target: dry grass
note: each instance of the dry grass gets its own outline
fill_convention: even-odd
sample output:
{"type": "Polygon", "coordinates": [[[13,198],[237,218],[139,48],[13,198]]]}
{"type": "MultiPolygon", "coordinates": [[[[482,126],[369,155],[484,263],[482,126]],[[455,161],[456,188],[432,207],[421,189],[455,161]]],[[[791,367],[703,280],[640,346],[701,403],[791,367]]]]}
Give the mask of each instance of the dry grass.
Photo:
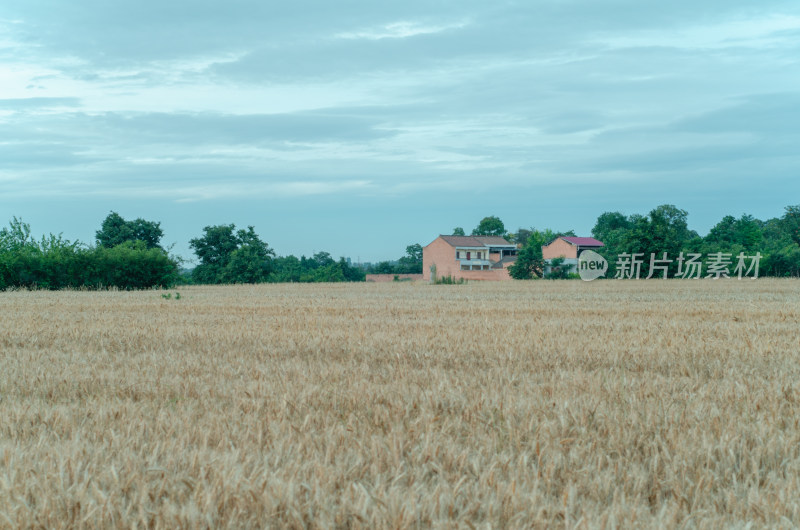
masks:
{"type": "Polygon", "coordinates": [[[721,281],[519,282],[446,286],[417,284],[287,285],[181,289],[182,300],[164,300],[158,292],[0,292],[0,527],[549,527],[586,528],[647,527],[797,526],[800,522],[800,282],[791,280],[721,281]]]}

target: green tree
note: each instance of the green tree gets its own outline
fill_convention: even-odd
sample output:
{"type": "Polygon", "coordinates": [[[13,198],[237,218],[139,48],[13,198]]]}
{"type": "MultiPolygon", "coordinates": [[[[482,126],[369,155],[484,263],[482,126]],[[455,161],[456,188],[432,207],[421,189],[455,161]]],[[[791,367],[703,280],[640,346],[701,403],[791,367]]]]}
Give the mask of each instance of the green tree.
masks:
{"type": "Polygon", "coordinates": [[[364,270],[357,266],[352,265],[349,260],[345,260],[345,258],[341,257],[338,263],[343,273],[344,281],[353,282],[363,282],[365,279],[365,274],[364,270]]]}
{"type": "Polygon", "coordinates": [[[252,225],[246,229],[236,230],[235,224],[203,227],[204,235],[190,240],[190,246],[201,262],[193,271],[193,279],[198,283],[216,284],[221,283],[254,283],[266,281],[272,269],[272,259],[275,253],[256,234],[252,225]]]}
{"type": "Polygon", "coordinates": [[[785,207],[785,213],[783,219],[785,226],[793,241],[798,245],[800,245],[800,205],[795,205],[785,207]]]}
{"type": "Polygon", "coordinates": [[[244,244],[231,253],[230,259],[222,272],[222,279],[223,283],[258,283],[265,282],[272,270],[271,261],[272,254],[264,245],[244,244]]]}
{"type": "Polygon", "coordinates": [[[599,216],[593,229],[592,234],[594,238],[607,244],[614,241],[621,239],[621,234],[630,229],[631,224],[628,218],[619,212],[605,212],[599,216]]]}
{"type": "Polygon", "coordinates": [[[396,269],[395,264],[389,261],[382,261],[373,265],[370,269],[370,273],[375,274],[396,274],[396,269]]]}
{"type": "Polygon", "coordinates": [[[534,229],[532,227],[531,229],[519,228],[512,238],[512,243],[522,244],[524,245],[528,240],[528,239],[533,233],[534,229]]]}
{"type": "Polygon", "coordinates": [[[495,236],[504,236],[506,233],[503,222],[496,216],[490,216],[482,219],[477,227],[472,231],[472,235],[495,236]]]}
{"type": "Polygon", "coordinates": [[[36,244],[31,235],[30,225],[15,217],[9,223],[9,227],[0,230],[0,251],[16,251],[36,244]]]}
{"type": "Polygon", "coordinates": [[[542,246],[544,243],[544,234],[535,230],[529,237],[526,243],[518,252],[517,258],[513,264],[508,267],[510,276],[515,279],[530,279],[542,277],[544,268],[544,261],[542,255],[542,246]]]}
{"type": "Polygon", "coordinates": [[[548,279],[568,279],[570,276],[571,265],[565,265],[565,257],[557,257],[549,260],[549,271],[544,277],[548,279]]]}
{"type": "MultiPolygon", "coordinates": [[[[615,258],[622,253],[641,253],[643,261],[648,262],[651,254],[661,257],[665,251],[669,258],[675,260],[681,251],[696,246],[702,242],[697,233],[688,229],[687,219],[688,214],[685,210],[679,209],[673,205],[662,205],[655,208],[646,216],[634,214],[628,218],[628,229],[614,233],[619,239],[603,242],[609,246],[599,251],[609,262],[608,278],[614,275],[615,269],[615,258]]],[[[673,261],[670,265],[670,275],[675,275],[679,262],[673,261]]]]}
{"type": "Polygon", "coordinates": [[[321,251],[314,254],[312,258],[314,264],[314,268],[317,269],[331,266],[331,265],[335,264],[335,259],[327,252],[321,251]]]}
{"type": "Polygon", "coordinates": [[[113,286],[122,289],[130,290],[157,287],[168,287],[176,282],[178,275],[178,264],[162,248],[147,248],[146,243],[141,240],[124,242],[111,248],[99,246],[89,251],[88,262],[89,273],[82,284],[96,288],[105,288],[113,286]]]}
{"type": "Polygon", "coordinates": [[[303,270],[299,259],[292,255],[289,256],[277,257],[273,260],[273,272],[270,278],[270,282],[300,282],[301,280],[303,270]]]}
{"type": "Polygon", "coordinates": [[[677,255],[685,243],[695,235],[689,230],[687,221],[688,213],[684,210],[679,209],[673,205],[661,205],[652,210],[648,216],[632,216],[632,230],[628,233],[627,244],[630,251],[643,252],[647,258],[651,252],[660,255],[664,251],[671,255],[677,255]]]}
{"type": "Polygon", "coordinates": [[[169,286],[177,280],[178,262],[160,248],[148,248],[143,240],[127,241],[111,248],[101,246],[86,247],[76,241],[70,241],[52,234],[43,237],[38,241],[31,237],[30,226],[15,218],[7,229],[0,230],[0,289],[12,287],[55,289],[70,288],[103,288],[138,289],[169,286]]]}
{"type": "Polygon", "coordinates": [[[626,251],[626,244],[628,237],[628,233],[631,229],[632,225],[631,220],[626,216],[619,212],[605,212],[599,216],[595,225],[592,231],[592,236],[604,244],[602,248],[594,250],[607,260],[609,268],[606,277],[613,277],[616,272],[615,268],[616,258],[618,255],[626,251]]]}
{"type": "Polygon", "coordinates": [[[163,231],[160,226],[159,222],[147,221],[141,218],[136,219],[131,221],[127,221],[117,213],[112,211],[105,219],[101,225],[101,229],[96,232],[96,237],[98,245],[107,248],[111,248],[127,241],[143,241],[147,248],[160,248],[160,240],[163,236],[163,231]]]}
{"type": "Polygon", "coordinates": [[[273,282],[351,282],[364,281],[365,275],[363,270],[353,265],[343,257],[336,262],[328,252],[318,252],[311,258],[302,257],[299,259],[294,256],[279,257],[274,260],[275,264],[274,272],[269,279],[273,282]]]}
{"type": "Polygon", "coordinates": [[[465,234],[465,232],[463,228],[461,227],[455,227],[452,232],[452,235],[459,236],[464,236],[465,234]]]}
{"type": "Polygon", "coordinates": [[[704,238],[704,242],[709,244],[713,247],[713,251],[732,252],[735,247],[750,252],[761,249],[763,242],[762,222],[747,214],[744,214],[738,219],[730,215],[726,216],[710,230],[708,235],[704,238]]]}
{"type": "Polygon", "coordinates": [[[419,244],[413,244],[406,247],[406,255],[400,258],[396,267],[393,273],[400,274],[419,274],[422,272],[423,252],[423,247],[419,244]]]}

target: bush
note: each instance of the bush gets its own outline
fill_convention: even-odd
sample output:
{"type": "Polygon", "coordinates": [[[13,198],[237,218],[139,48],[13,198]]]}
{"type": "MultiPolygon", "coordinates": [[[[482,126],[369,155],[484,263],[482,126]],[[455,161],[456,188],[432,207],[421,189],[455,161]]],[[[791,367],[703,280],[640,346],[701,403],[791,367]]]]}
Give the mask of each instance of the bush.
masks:
{"type": "Polygon", "coordinates": [[[463,278],[456,279],[449,275],[448,276],[436,277],[433,283],[437,285],[459,285],[467,283],[467,280],[463,278]]]}
{"type": "Polygon", "coordinates": [[[8,229],[0,230],[0,289],[17,288],[37,288],[53,290],[67,288],[99,288],[140,289],[156,287],[168,287],[178,280],[178,262],[160,248],[150,248],[142,241],[128,241],[112,248],[100,247],[83,247],[77,242],[71,242],[53,234],[38,241],[30,238],[30,227],[15,218],[8,229]]]}

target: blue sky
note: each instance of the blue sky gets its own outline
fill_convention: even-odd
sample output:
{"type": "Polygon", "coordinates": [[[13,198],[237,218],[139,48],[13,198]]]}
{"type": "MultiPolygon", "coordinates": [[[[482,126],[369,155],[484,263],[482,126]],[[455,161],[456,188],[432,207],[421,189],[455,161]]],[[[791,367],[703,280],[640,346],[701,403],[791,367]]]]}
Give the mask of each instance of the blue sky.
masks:
{"type": "Polygon", "coordinates": [[[251,225],[280,255],[324,251],[365,261],[398,258],[409,243],[426,243],[460,225],[469,232],[486,215],[498,215],[510,230],[530,226],[588,233],[601,212],[644,213],[667,202],[689,211],[690,227],[704,235],[723,215],[749,213],[763,219],[782,215],[783,206],[800,203],[800,2],[753,0],[644,2],[637,0],[562,0],[510,2],[225,1],[5,0],[0,7],[0,223],[21,216],[36,233],[54,232],[89,243],[108,212],[160,221],[174,252],[190,258],[188,242],[210,224],[251,225]]]}

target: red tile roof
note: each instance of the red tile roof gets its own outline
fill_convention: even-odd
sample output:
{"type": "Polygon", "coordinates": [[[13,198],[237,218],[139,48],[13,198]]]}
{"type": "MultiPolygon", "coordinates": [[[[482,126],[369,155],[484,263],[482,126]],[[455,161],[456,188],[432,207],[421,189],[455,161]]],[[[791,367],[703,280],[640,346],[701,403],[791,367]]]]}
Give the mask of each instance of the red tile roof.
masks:
{"type": "Polygon", "coordinates": [[[590,237],[578,237],[564,236],[560,238],[572,244],[577,246],[588,247],[602,247],[605,245],[598,240],[590,237]]]}
{"type": "Polygon", "coordinates": [[[442,235],[439,237],[449,244],[454,247],[473,247],[480,248],[494,246],[515,246],[500,236],[464,236],[442,235]]]}
{"type": "Polygon", "coordinates": [[[449,244],[454,247],[484,247],[485,245],[474,237],[470,236],[441,235],[440,238],[449,244]]]}
{"type": "Polygon", "coordinates": [[[509,242],[504,238],[500,236],[473,236],[473,237],[487,246],[508,246],[515,247],[517,246],[509,242]]]}

